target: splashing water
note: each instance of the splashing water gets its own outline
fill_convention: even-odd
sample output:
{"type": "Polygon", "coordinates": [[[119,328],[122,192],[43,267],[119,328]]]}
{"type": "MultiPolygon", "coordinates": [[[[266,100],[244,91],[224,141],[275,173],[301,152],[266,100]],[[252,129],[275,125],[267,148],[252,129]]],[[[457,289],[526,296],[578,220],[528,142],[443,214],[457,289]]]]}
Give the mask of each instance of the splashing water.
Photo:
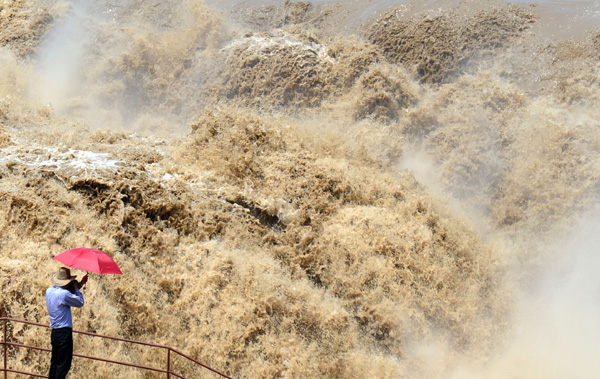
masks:
{"type": "MultiPolygon", "coordinates": [[[[600,370],[593,355],[598,349],[599,284],[595,276],[600,175],[599,78],[600,38],[598,1],[503,2],[494,0],[439,2],[227,1],[165,0],[114,2],[24,0],[0,3],[0,315],[48,323],[43,294],[56,267],[51,257],[72,247],[87,246],[109,252],[125,274],[121,277],[90,276],[84,309],[74,311],[75,328],[170,345],[234,377],[465,378],[593,377],[600,370]]],[[[125,356],[146,362],[164,360],[151,352],[86,340],[75,343],[79,353],[96,352],[110,359],[125,356]]],[[[75,360],[72,375],[83,378],[92,369],[101,377],[149,377],[153,375],[75,360]]],[[[46,372],[47,356],[10,352],[13,369],[46,372]]],[[[48,336],[26,329],[12,331],[14,337],[46,347],[48,336]]],[[[203,377],[186,367],[188,377],[203,377]]]]}

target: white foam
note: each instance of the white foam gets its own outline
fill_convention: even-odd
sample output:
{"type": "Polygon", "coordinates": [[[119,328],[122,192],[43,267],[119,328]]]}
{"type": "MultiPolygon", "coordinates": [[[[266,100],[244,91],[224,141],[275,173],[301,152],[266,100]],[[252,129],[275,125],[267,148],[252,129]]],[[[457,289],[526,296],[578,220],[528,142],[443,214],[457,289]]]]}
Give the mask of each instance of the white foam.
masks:
{"type": "Polygon", "coordinates": [[[260,36],[251,36],[246,38],[233,41],[223,48],[225,50],[229,50],[242,45],[248,45],[262,52],[274,47],[297,47],[303,50],[314,52],[319,58],[333,61],[333,58],[327,54],[327,50],[323,45],[316,43],[306,43],[284,37],[273,37],[269,38],[260,36]]]}
{"type": "Polygon", "coordinates": [[[72,149],[61,149],[49,146],[30,146],[26,148],[13,146],[3,149],[0,153],[0,164],[21,165],[32,167],[50,169],[66,169],[68,168],[80,170],[115,170],[122,162],[111,158],[111,155],[107,153],[100,153],[88,151],[72,149]]]}

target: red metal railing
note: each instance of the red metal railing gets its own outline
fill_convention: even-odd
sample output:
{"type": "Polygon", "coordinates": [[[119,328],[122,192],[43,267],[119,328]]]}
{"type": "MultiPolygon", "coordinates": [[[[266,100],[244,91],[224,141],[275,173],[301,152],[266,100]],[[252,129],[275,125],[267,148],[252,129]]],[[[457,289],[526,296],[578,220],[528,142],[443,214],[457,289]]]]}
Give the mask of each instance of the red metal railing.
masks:
{"type": "MultiPolygon", "coordinates": [[[[183,376],[171,369],[171,352],[186,359],[194,364],[198,365],[224,378],[233,379],[229,376],[214,369],[168,346],[161,345],[97,334],[88,332],[73,330],[73,333],[81,334],[95,337],[151,347],[151,348],[164,349],[167,355],[166,362],[166,369],[155,367],[113,360],[74,353],[72,356],[98,361],[137,368],[166,374],[168,379],[172,375],[178,378],[187,379],[183,376]]],[[[49,376],[34,373],[26,372],[9,368],[7,364],[7,350],[9,346],[37,350],[51,353],[51,349],[8,341],[7,324],[11,322],[19,323],[47,328],[50,326],[44,324],[4,317],[0,317],[0,319],[3,323],[3,339],[1,343],[3,352],[3,366],[0,371],[4,372],[4,379],[6,379],[8,372],[27,375],[35,377],[47,378],[49,376]]]]}

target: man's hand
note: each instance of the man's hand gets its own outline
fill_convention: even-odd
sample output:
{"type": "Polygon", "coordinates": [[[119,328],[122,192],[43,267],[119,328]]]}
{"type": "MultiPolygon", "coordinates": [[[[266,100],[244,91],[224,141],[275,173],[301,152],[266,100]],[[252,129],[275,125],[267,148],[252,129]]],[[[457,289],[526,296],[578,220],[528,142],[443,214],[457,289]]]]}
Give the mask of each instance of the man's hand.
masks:
{"type": "Polygon", "coordinates": [[[86,274],[79,283],[79,287],[77,288],[81,288],[87,283],[88,279],[88,274],[86,274]]]}

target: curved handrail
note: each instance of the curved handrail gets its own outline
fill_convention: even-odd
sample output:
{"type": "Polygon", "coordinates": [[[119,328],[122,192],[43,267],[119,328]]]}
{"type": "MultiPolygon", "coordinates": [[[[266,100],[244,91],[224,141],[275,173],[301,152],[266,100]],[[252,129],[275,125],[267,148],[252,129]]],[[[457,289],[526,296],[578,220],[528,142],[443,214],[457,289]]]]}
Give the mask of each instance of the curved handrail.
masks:
{"type": "MultiPolygon", "coordinates": [[[[83,331],[73,330],[73,333],[86,335],[123,342],[163,349],[167,350],[167,369],[111,360],[104,358],[90,356],[74,353],[73,356],[93,360],[133,367],[162,373],[166,373],[168,378],[172,375],[182,379],[186,379],[185,377],[171,370],[171,352],[179,355],[186,359],[227,379],[233,379],[233,378],[192,358],[185,354],[168,346],[104,335],[83,331]]],[[[44,351],[51,352],[51,349],[12,342],[7,340],[7,322],[14,322],[46,328],[50,328],[48,325],[35,322],[6,317],[0,317],[0,321],[3,321],[3,339],[0,343],[3,347],[3,368],[0,366],[0,372],[4,372],[4,378],[6,379],[8,372],[18,373],[28,375],[39,377],[47,377],[47,376],[15,370],[7,367],[7,346],[12,346],[44,351]]]]}

